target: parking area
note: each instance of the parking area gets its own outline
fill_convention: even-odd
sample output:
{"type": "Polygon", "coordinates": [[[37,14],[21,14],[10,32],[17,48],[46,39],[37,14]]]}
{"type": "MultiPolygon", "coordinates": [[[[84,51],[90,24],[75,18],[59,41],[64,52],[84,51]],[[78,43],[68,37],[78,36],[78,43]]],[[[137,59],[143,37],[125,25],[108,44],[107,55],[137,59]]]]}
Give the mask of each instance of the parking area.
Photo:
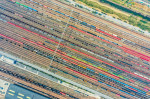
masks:
{"type": "Polygon", "coordinates": [[[46,97],[41,95],[34,92],[21,87],[13,84],[10,84],[10,85],[8,89],[6,94],[5,99],[50,99],[52,98],[48,98],[46,97]]]}

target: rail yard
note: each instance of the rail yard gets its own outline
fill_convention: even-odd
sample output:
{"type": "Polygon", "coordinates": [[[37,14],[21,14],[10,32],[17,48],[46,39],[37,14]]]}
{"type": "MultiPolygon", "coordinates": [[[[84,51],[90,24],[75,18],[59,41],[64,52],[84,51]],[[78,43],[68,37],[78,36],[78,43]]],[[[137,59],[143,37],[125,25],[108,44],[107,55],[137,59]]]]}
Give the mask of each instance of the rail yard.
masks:
{"type": "Polygon", "coordinates": [[[150,99],[150,38],[105,20],[99,18],[91,14],[66,4],[57,0],[1,0],[0,3],[0,79],[9,83],[8,87],[4,93],[1,91],[2,85],[0,85],[0,95],[4,96],[4,99],[150,99]]]}

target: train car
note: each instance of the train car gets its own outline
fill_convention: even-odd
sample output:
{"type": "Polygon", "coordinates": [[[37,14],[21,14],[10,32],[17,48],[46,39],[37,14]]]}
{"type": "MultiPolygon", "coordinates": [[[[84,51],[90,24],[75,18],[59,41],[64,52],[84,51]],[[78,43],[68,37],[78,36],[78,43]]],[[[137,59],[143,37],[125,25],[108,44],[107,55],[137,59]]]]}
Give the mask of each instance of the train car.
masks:
{"type": "Polygon", "coordinates": [[[80,22],[80,24],[87,26],[87,23],[85,22],[80,22]]]}
{"type": "Polygon", "coordinates": [[[96,29],[96,27],[92,25],[90,27],[94,29],[96,29]]]}

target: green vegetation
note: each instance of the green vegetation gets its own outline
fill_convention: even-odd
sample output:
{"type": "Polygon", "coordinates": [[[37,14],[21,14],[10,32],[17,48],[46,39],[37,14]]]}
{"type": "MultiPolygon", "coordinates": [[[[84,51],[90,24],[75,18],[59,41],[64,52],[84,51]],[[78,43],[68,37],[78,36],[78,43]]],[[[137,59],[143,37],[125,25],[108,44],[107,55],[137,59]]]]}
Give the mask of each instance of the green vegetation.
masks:
{"type": "Polygon", "coordinates": [[[131,24],[135,26],[137,25],[137,18],[136,18],[132,16],[131,15],[128,19],[129,24],[131,24]]]}
{"type": "MultiPolygon", "coordinates": [[[[150,24],[148,20],[143,19],[142,17],[137,15],[135,16],[132,15],[128,16],[124,14],[120,13],[117,12],[107,7],[101,5],[96,2],[88,0],[77,0],[75,1],[79,1],[84,3],[88,6],[99,9],[104,13],[113,15],[117,15],[118,18],[116,18],[126,22],[127,23],[132,24],[130,25],[136,26],[144,30],[148,30],[150,33],[150,25],[148,24],[150,24]]],[[[91,13],[95,13],[97,12],[93,12],[91,13]]],[[[125,1],[127,2],[130,0],[125,1]]]]}
{"type": "Polygon", "coordinates": [[[95,2],[87,0],[77,0],[80,1],[91,7],[97,8],[101,10],[105,13],[108,13],[113,14],[114,13],[112,9],[107,8],[103,6],[101,6],[95,2]]]}

